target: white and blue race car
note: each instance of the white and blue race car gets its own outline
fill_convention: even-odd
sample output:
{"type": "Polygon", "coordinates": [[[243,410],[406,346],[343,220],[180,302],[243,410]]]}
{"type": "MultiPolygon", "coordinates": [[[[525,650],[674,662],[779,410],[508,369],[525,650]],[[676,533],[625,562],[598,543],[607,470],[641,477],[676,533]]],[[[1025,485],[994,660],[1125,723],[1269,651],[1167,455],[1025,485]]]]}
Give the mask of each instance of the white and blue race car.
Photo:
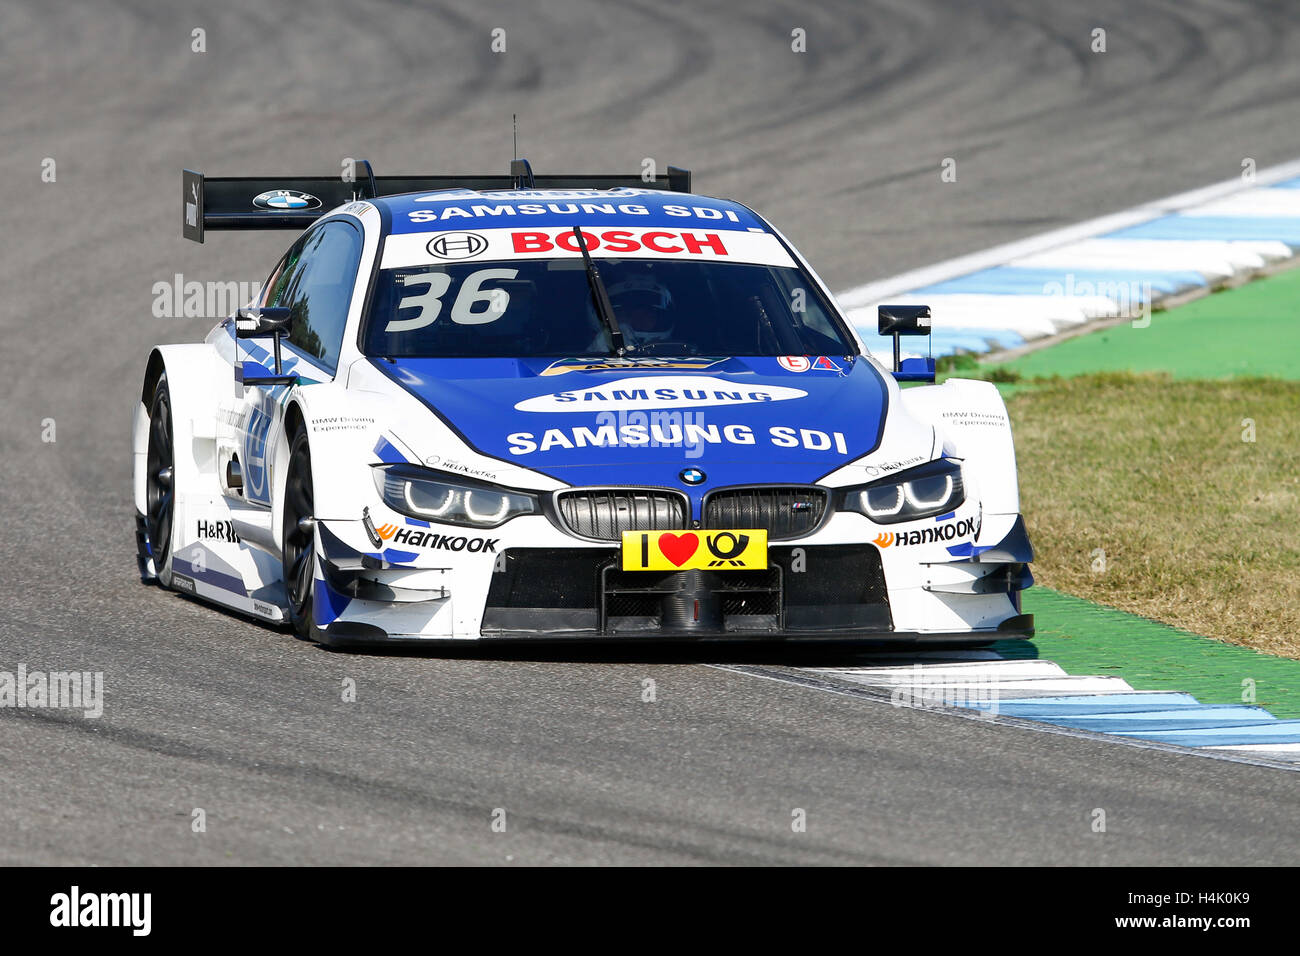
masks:
{"type": "Polygon", "coordinates": [[[158,346],[149,355],[134,423],[134,493],[141,578],[339,647],[487,640],[717,640],[979,642],[1033,635],[1033,617],[1020,612],[1033,555],[1020,510],[1013,442],[1005,405],[990,383],[952,379],[936,387],[932,359],[899,359],[899,336],[928,334],[926,307],[881,307],[880,332],[893,337],[894,367],[871,356],[813,269],[775,228],[743,204],[690,193],[689,172],[670,167],[667,177],[535,176],[523,160],[506,176],[374,177],[367,163],[357,178],[216,179],[185,171],[185,236],[201,241],[210,229],[302,229],[252,302],[216,326],[201,343],[158,346]]]}

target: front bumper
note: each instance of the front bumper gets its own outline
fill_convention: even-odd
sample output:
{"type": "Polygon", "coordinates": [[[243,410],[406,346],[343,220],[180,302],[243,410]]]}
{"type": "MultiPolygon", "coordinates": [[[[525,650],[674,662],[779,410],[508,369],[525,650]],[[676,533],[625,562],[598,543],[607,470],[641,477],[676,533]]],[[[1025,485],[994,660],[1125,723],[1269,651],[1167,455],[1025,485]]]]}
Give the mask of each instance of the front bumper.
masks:
{"type": "Polygon", "coordinates": [[[515,642],[731,642],[980,643],[1033,636],[1033,616],[1020,613],[1019,593],[1033,582],[1027,567],[1033,556],[1022,518],[1006,516],[993,543],[906,549],[864,541],[862,518],[823,529],[805,540],[769,545],[770,568],[763,571],[622,572],[618,548],[613,543],[579,542],[537,523],[493,532],[491,552],[453,538],[451,550],[424,551],[415,562],[393,550],[369,551],[356,533],[361,522],[318,523],[317,636],[324,644],[341,647],[476,641],[515,642]]]}
{"type": "Polygon", "coordinates": [[[703,637],[760,638],[831,635],[848,630],[888,634],[893,628],[881,561],[874,546],[865,545],[770,546],[770,568],[764,571],[622,572],[617,549],[591,548],[549,549],[513,548],[502,553],[503,566],[493,577],[481,624],[481,636],[495,638],[564,636],[571,639],[652,637],[692,639],[703,637]]]}

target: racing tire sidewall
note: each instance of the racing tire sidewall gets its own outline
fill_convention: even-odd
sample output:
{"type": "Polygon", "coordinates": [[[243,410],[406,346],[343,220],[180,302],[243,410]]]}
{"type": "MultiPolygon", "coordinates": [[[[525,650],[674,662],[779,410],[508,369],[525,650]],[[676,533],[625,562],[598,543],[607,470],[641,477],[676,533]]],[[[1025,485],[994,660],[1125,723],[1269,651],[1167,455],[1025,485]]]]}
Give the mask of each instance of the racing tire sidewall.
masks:
{"type": "Polygon", "coordinates": [[[164,370],[155,384],[149,407],[149,436],[146,455],[146,509],[145,524],[150,554],[159,583],[171,586],[173,547],[175,537],[176,491],[174,424],[167,375],[164,370]],[[165,466],[171,468],[170,488],[163,490],[157,474],[165,466]]]}
{"type": "Polygon", "coordinates": [[[286,478],[282,525],[282,572],[287,602],[289,622],[297,636],[303,639],[318,639],[314,621],[315,533],[306,534],[298,527],[299,519],[313,515],[304,513],[304,491],[308,506],[314,499],[310,452],[306,431],[299,427],[291,437],[288,473],[286,478]],[[306,571],[294,569],[299,559],[307,562],[306,571]]]}

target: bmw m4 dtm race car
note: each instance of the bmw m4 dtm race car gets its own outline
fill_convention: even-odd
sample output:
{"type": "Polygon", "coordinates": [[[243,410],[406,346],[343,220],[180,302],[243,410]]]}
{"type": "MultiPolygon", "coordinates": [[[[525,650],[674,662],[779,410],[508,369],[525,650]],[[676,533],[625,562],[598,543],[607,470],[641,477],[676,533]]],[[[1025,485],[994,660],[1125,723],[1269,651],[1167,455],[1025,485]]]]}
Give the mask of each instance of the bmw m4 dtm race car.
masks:
{"type": "Polygon", "coordinates": [[[518,159],[507,176],[375,177],[365,162],[355,183],[326,178],[220,179],[184,172],[185,236],[203,242],[206,230],[283,228],[302,232],[272,269],[256,300],[219,323],[201,343],[158,346],[148,355],[132,437],[141,578],[339,647],[495,639],[736,639],[981,642],[1032,635],[1032,618],[1019,610],[1033,555],[1020,512],[1012,434],[1003,401],[990,383],[952,379],[935,386],[933,359],[900,357],[899,336],[929,334],[928,308],[881,306],[878,331],[893,338],[893,365],[873,358],[810,266],[777,229],[743,204],[690,193],[690,172],[669,167],[667,177],[536,175],[518,159]]]}

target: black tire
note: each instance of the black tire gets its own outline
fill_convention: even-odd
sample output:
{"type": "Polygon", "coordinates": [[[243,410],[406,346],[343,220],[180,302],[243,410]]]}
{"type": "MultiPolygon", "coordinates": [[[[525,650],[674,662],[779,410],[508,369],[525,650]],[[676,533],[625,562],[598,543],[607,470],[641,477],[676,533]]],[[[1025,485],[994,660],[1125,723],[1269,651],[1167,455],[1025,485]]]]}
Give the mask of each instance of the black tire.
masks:
{"type": "Polygon", "coordinates": [[[300,427],[294,433],[290,443],[290,454],[283,512],[282,574],[288,601],[290,622],[299,637],[310,640],[313,636],[313,611],[315,562],[314,503],[310,453],[306,431],[300,427]]]}
{"type": "Polygon", "coordinates": [[[149,408],[149,434],[146,459],[146,503],[145,526],[155,574],[161,574],[170,554],[175,510],[174,471],[173,420],[166,372],[156,382],[149,408]]]}

